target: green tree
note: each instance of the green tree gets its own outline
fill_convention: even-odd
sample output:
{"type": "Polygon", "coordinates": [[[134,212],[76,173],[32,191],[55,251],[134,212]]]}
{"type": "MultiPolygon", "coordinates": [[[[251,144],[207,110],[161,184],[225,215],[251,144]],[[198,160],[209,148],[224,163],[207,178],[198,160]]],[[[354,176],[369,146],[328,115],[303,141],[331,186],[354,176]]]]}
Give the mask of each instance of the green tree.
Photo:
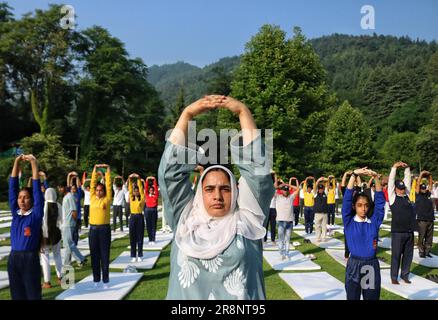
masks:
{"type": "Polygon", "coordinates": [[[438,98],[433,104],[431,108],[432,114],[433,116],[432,121],[430,124],[423,126],[417,136],[416,143],[416,148],[421,166],[421,168],[430,171],[436,179],[438,176],[438,114],[438,98]]]}
{"type": "Polygon", "coordinates": [[[328,174],[334,174],[338,176],[347,170],[365,166],[372,166],[374,158],[373,154],[370,134],[371,132],[368,125],[365,121],[363,115],[358,109],[354,108],[345,100],[328,122],[327,131],[320,156],[321,166],[328,174]]]}
{"type": "MultiPolygon", "coordinates": [[[[73,98],[71,94],[71,85],[73,81],[74,59],[71,43],[75,42],[77,35],[75,31],[61,29],[59,22],[61,16],[60,5],[51,5],[47,11],[37,9],[34,14],[28,13],[22,19],[7,22],[2,28],[0,43],[0,56],[8,75],[9,85],[15,94],[22,97],[30,106],[33,116],[39,127],[41,133],[45,134],[52,130],[51,125],[53,119],[62,118],[64,114],[69,112],[73,98]]],[[[5,11],[3,6],[1,11],[4,18],[8,17],[7,10],[5,11]]]]}
{"type": "MultiPolygon", "coordinates": [[[[333,101],[329,95],[324,81],[325,73],[318,57],[301,32],[300,28],[294,28],[294,35],[292,39],[286,39],[286,33],[277,26],[269,25],[263,25],[260,30],[245,46],[245,52],[241,58],[241,63],[235,72],[234,79],[231,85],[232,90],[231,95],[247,104],[253,114],[258,127],[262,129],[273,129],[274,143],[274,167],[277,171],[287,175],[296,174],[304,170],[305,165],[300,155],[307,154],[315,147],[303,138],[303,128],[310,129],[307,122],[311,113],[324,111],[333,101]]],[[[221,110],[218,119],[221,127],[238,127],[238,123],[229,112],[221,110]]],[[[311,127],[311,131],[317,128],[311,127]]],[[[316,124],[321,127],[320,123],[316,124]]]]}
{"type": "Polygon", "coordinates": [[[37,159],[39,164],[39,168],[47,173],[49,184],[52,186],[65,181],[68,172],[77,168],[73,160],[69,156],[67,152],[63,147],[60,136],[54,135],[45,135],[38,133],[36,133],[31,136],[23,138],[21,142],[21,146],[25,154],[33,154],[37,159]]]}
{"type": "Polygon", "coordinates": [[[419,159],[418,154],[416,150],[416,144],[417,134],[413,132],[405,131],[407,132],[398,133],[398,132],[388,137],[381,151],[388,167],[389,168],[394,162],[399,161],[403,161],[409,164],[413,167],[418,168],[419,163],[419,159]]]}

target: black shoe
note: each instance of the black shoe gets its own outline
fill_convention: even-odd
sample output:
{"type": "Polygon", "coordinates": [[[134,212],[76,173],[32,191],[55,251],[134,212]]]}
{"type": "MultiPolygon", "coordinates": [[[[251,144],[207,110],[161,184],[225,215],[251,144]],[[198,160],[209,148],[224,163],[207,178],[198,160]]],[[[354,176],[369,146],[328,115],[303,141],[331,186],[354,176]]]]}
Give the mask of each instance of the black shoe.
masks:
{"type": "Polygon", "coordinates": [[[433,258],[433,257],[429,252],[426,256],[426,257],[433,258]]]}
{"type": "Polygon", "coordinates": [[[405,283],[409,284],[413,283],[408,279],[402,279],[405,283]]]}
{"type": "Polygon", "coordinates": [[[426,258],[426,255],[424,254],[419,254],[419,257],[422,258],[426,258]]]}
{"type": "Polygon", "coordinates": [[[81,268],[85,266],[88,261],[86,257],[80,264],[79,262],[79,267],[81,267],[81,268]]]}

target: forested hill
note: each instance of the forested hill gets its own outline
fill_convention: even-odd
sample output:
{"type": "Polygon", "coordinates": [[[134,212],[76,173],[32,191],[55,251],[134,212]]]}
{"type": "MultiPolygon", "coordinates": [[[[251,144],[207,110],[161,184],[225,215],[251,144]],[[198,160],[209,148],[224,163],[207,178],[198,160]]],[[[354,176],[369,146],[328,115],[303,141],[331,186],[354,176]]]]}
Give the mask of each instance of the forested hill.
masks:
{"type": "MultiPolygon", "coordinates": [[[[377,119],[376,126],[380,129],[388,126],[397,131],[417,131],[423,122],[430,118],[430,108],[431,103],[430,84],[434,66],[429,63],[432,54],[437,51],[438,45],[434,42],[429,43],[425,41],[413,40],[407,37],[399,37],[378,35],[368,36],[355,36],[339,34],[334,34],[310,40],[311,44],[318,55],[327,73],[327,82],[331,90],[336,93],[339,101],[348,100],[352,106],[359,108],[365,115],[367,119],[377,119]],[[400,114],[404,114],[408,119],[400,119],[400,114]]],[[[230,74],[237,66],[239,62],[239,57],[230,57],[221,59],[217,62],[202,68],[197,67],[184,62],[150,67],[148,79],[156,88],[167,107],[173,106],[176,102],[179,90],[184,87],[184,97],[186,102],[193,101],[203,94],[208,93],[208,84],[217,74],[218,69],[230,74]]]]}
{"type": "Polygon", "coordinates": [[[186,102],[194,101],[204,94],[208,91],[209,82],[219,74],[224,73],[228,74],[235,69],[239,62],[239,57],[234,57],[227,57],[220,60],[203,68],[197,67],[184,62],[179,62],[172,64],[168,64],[159,66],[155,65],[149,68],[148,80],[157,90],[166,106],[170,107],[175,104],[178,94],[183,86],[185,93],[184,97],[186,102]]]}

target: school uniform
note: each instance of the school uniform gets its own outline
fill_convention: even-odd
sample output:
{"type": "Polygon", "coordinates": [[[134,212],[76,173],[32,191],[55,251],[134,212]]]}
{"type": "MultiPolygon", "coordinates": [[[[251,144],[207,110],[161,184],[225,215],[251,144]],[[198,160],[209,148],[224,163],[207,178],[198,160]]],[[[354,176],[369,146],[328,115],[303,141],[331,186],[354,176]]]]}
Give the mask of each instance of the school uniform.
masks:
{"type": "Polygon", "coordinates": [[[306,233],[309,234],[313,232],[314,214],[314,209],[313,211],[314,203],[314,198],[315,196],[313,192],[307,192],[307,191],[307,187],[305,183],[303,189],[306,190],[306,191],[303,191],[304,207],[305,228],[306,233]]]}
{"type": "Polygon", "coordinates": [[[128,228],[129,226],[130,208],[130,198],[129,191],[127,186],[127,182],[123,185],[123,189],[125,200],[124,204],[125,214],[126,227],[128,228]]]}
{"type": "Polygon", "coordinates": [[[344,196],[342,210],[343,221],[346,240],[349,244],[350,256],[347,263],[345,281],[345,285],[347,296],[347,300],[360,300],[361,294],[364,300],[378,300],[380,296],[381,284],[380,268],[379,263],[376,257],[377,249],[378,235],[379,229],[384,217],[384,206],[385,200],[383,192],[375,192],[374,215],[370,218],[366,217],[363,221],[352,211],[353,189],[346,189],[344,196]]]}
{"type": "Polygon", "coordinates": [[[131,258],[139,257],[143,257],[143,245],[144,237],[145,223],[143,213],[145,202],[144,197],[143,184],[139,178],[137,181],[139,192],[139,197],[134,197],[133,192],[133,186],[130,178],[128,185],[130,197],[130,214],[129,229],[131,252],[131,258]]]}
{"type": "Polygon", "coordinates": [[[153,194],[149,194],[149,186],[146,186],[145,191],[145,204],[144,213],[147,230],[148,236],[150,242],[155,242],[156,238],[156,234],[158,215],[158,209],[157,211],[158,204],[159,192],[157,183],[155,179],[153,179],[153,186],[154,190],[155,190],[153,194]]]}
{"type": "MultiPolygon", "coordinates": [[[[297,195],[294,200],[293,202],[293,206],[294,222],[295,226],[298,225],[299,221],[300,213],[300,196],[297,195]]],[[[291,192],[293,192],[292,189],[291,192]]]]}
{"type": "Polygon", "coordinates": [[[102,198],[98,198],[95,191],[97,182],[97,174],[93,172],[90,185],[90,221],[89,242],[92,268],[93,272],[93,281],[98,283],[102,279],[104,284],[109,282],[109,261],[111,241],[110,212],[110,207],[112,202],[111,181],[110,173],[106,172],[105,177],[105,182],[106,196],[102,198]]]}
{"type": "Polygon", "coordinates": [[[28,212],[22,213],[18,206],[17,202],[19,191],[19,181],[18,177],[10,177],[9,182],[9,204],[12,213],[11,234],[11,252],[8,258],[8,262],[7,266],[11,298],[14,300],[41,300],[41,286],[40,282],[41,272],[39,252],[42,222],[44,213],[44,200],[40,185],[40,179],[32,180],[33,206],[28,212]]]}

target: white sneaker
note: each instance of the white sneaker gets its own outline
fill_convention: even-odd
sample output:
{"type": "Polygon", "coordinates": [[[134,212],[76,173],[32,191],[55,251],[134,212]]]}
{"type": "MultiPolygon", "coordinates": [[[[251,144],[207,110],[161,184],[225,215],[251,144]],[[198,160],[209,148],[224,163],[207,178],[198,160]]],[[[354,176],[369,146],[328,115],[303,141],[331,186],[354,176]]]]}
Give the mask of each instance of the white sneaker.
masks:
{"type": "Polygon", "coordinates": [[[103,289],[109,289],[110,287],[109,283],[104,283],[103,285],[103,289]]]}
{"type": "Polygon", "coordinates": [[[131,260],[132,263],[133,261],[133,263],[137,261],[137,260],[134,256],[131,260]]]}
{"type": "Polygon", "coordinates": [[[150,245],[155,245],[155,242],[154,241],[150,241],[149,244],[150,245]]]}
{"type": "Polygon", "coordinates": [[[143,262],[142,257],[138,257],[137,260],[137,262],[142,262],[142,260],[143,262]]]}
{"type": "Polygon", "coordinates": [[[94,286],[93,284],[94,289],[95,289],[99,288],[100,282],[94,282],[94,286]]]}

